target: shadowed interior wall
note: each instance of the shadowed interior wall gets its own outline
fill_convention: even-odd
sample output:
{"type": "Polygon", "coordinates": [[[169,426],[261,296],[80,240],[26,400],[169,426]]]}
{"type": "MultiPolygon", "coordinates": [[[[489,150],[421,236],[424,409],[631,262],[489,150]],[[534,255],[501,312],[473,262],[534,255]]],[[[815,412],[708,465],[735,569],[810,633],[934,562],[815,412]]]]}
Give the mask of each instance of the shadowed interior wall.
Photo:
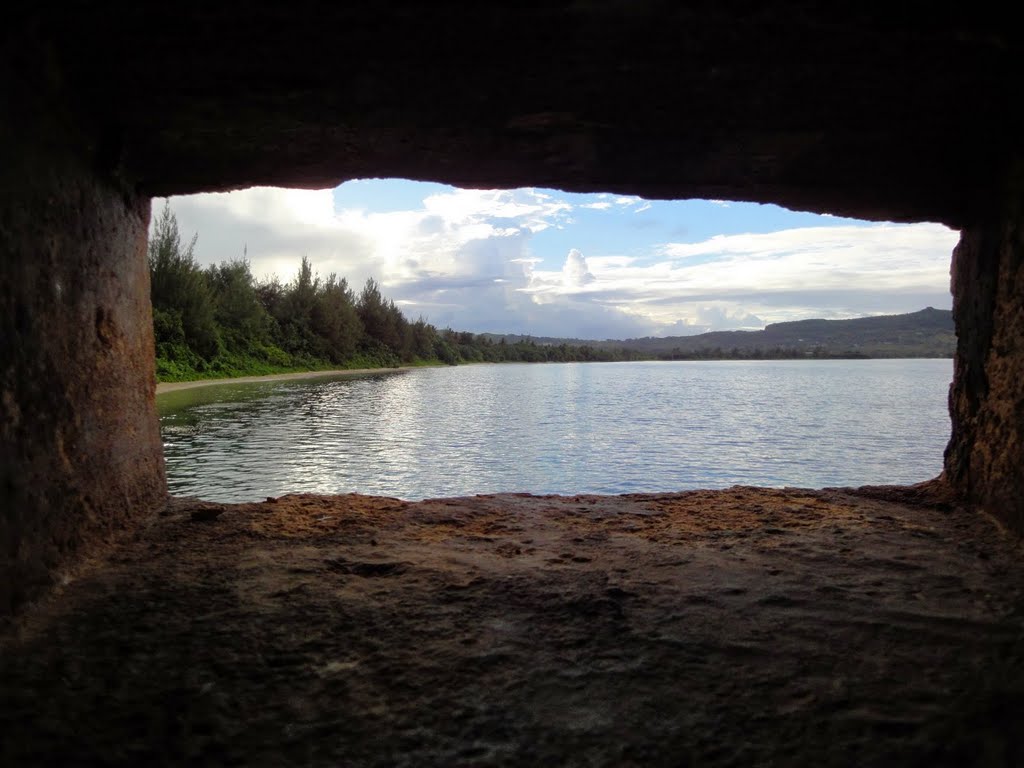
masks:
{"type": "Polygon", "coordinates": [[[954,378],[949,395],[953,430],[945,458],[946,476],[965,498],[992,513],[1019,534],[1024,534],[1024,347],[1024,197],[1019,186],[1010,193],[1004,209],[994,212],[993,221],[964,228],[953,258],[952,281],[958,344],[954,378]]]}
{"type": "Polygon", "coordinates": [[[258,184],[323,188],[354,177],[393,176],[492,187],[533,185],[664,198],[706,197],[747,200],[880,220],[942,222],[963,231],[954,266],[955,313],[960,341],[951,401],[953,432],[944,473],[967,503],[978,503],[1024,534],[1024,385],[1020,175],[1007,182],[1007,159],[1019,155],[1024,128],[1016,94],[1022,43],[1010,24],[973,6],[923,4],[877,10],[779,0],[761,4],[637,2],[458,3],[250,3],[244,8],[206,3],[144,4],[115,1],[102,4],[33,4],[14,9],[0,32],[0,614],[32,595],[77,557],[133,525],[163,499],[165,486],[153,390],[152,334],[145,257],[149,196],[232,189],[258,184]]]}
{"type": "Polygon", "coordinates": [[[134,525],[164,499],[166,492],[162,453],[154,401],[153,345],[146,248],[150,200],[131,194],[92,165],[85,132],[68,129],[58,109],[43,109],[39,83],[1,81],[5,86],[0,123],[0,351],[0,617],[60,579],[79,556],[94,551],[134,525]],[[13,96],[26,84],[34,89],[12,108],[13,96]]]}

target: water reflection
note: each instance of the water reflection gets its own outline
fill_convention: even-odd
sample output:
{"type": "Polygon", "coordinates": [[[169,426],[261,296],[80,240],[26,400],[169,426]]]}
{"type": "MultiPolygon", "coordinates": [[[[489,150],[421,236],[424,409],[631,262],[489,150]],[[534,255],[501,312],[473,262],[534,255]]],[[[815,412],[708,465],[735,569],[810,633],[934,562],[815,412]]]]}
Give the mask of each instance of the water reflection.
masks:
{"type": "Polygon", "coordinates": [[[947,360],[793,361],[510,365],[428,369],[337,379],[215,386],[160,395],[158,399],[171,492],[222,501],[254,500],[291,491],[374,493],[412,499],[500,491],[621,493],[725,486],[736,484],[818,486],[920,481],[938,474],[949,429],[945,398],[953,364],[947,360]]]}

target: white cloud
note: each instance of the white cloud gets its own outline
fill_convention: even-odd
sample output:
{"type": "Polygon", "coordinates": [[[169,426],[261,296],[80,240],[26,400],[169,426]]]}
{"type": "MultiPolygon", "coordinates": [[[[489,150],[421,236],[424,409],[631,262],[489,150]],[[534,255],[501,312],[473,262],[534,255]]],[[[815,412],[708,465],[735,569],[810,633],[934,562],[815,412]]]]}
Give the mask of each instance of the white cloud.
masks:
{"type": "Polygon", "coordinates": [[[755,315],[738,310],[730,310],[727,306],[717,305],[702,305],[697,308],[695,320],[697,325],[707,330],[753,330],[763,328],[765,324],[763,320],[755,315]]]}
{"type": "Polygon", "coordinates": [[[957,233],[939,225],[866,224],[857,226],[819,227],[784,230],[770,233],[717,236],[697,243],[672,243],[659,247],[652,261],[620,256],[587,258],[588,271],[595,279],[584,284],[567,281],[561,273],[534,269],[530,285],[523,289],[540,301],[553,304],[559,295],[586,298],[593,303],[643,317],[659,334],[762,327],[764,323],[811,317],[849,317],[875,313],[913,311],[927,305],[948,306],[948,276],[950,255],[957,233]]]}
{"type": "Polygon", "coordinates": [[[662,328],[661,335],[672,336],[680,336],[695,335],[712,331],[741,330],[759,330],[764,328],[765,322],[758,316],[721,304],[695,305],[692,318],[682,318],[673,323],[662,328]]]}
{"type": "Polygon", "coordinates": [[[360,281],[371,276],[385,284],[409,280],[426,273],[456,276],[478,275],[492,268],[503,274],[505,262],[526,252],[507,246],[507,242],[523,241],[533,234],[561,222],[572,208],[568,203],[531,190],[494,191],[460,190],[427,196],[420,209],[379,213],[360,209],[334,210],[332,190],[313,191],[255,187],[241,192],[207,194],[176,198],[171,203],[183,232],[198,231],[197,258],[206,265],[241,256],[245,247],[256,276],[277,274],[286,280],[296,273],[301,256],[308,256],[322,273],[356,274],[360,281]],[[483,241],[494,241],[492,251],[467,245],[483,241]]]}
{"type": "MultiPolygon", "coordinates": [[[[806,227],[766,233],[721,235],[696,242],[639,242],[628,254],[612,252],[584,254],[572,248],[560,266],[549,267],[558,255],[534,253],[540,242],[561,230],[572,231],[574,205],[558,194],[532,190],[452,190],[423,196],[421,204],[393,212],[363,208],[335,209],[333,192],[260,188],[239,192],[176,198],[171,202],[184,237],[198,231],[197,257],[206,265],[241,255],[245,246],[255,275],[292,279],[304,254],[322,275],[335,271],[357,289],[370,276],[413,317],[421,313],[432,322],[461,329],[604,338],[694,332],[712,329],[760,327],[765,322],[812,317],[847,317],[873,313],[911,311],[927,305],[948,306],[949,260],[957,234],[939,225],[874,224],[806,227]]],[[[642,211],[651,205],[639,197],[604,195],[574,206],[600,211],[642,211]]]]}
{"type": "Polygon", "coordinates": [[[688,285],[713,287],[719,290],[756,292],[787,291],[803,288],[816,290],[857,288],[878,291],[929,289],[948,284],[950,253],[956,238],[955,233],[942,225],[926,224],[912,225],[866,224],[829,227],[811,227],[759,234],[719,236],[697,243],[672,243],[662,247],[662,253],[671,259],[672,268],[688,285]]]}
{"type": "MultiPolygon", "coordinates": [[[[378,213],[361,207],[335,211],[332,190],[314,191],[256,188],[241,192],[198,195],[171,200],[182,233],[200,232],[196,256],[205,265],[241,256],[245,247],[255,276],[261,278],[276,274],[286,282],[296,274],[301,257],[308,256],[321,276],[335,271],[357,289],[369,276],[379,280],[384,290],[412,318],[421,314],[441,327],[551,335],[598,334],[611,337],[638,330],[636,322],[622,312],[564,299],[545,304],[520,291],[529,285],[537,258],[529,250],[530,239],[546,229],[566,225],[573,206],[558,197],[534,190],[456,190],[424,197],[421,208],[378,213]]],[[[580,285],[592,279],[582,255],[568,258],[565,279],[580,285]]]]}
{"type": "Polygon", "coordinates": [[[557,224],[566,218],[572,208],[569,203],[556,199],[547,194],[530,189],[515,190],[454,190],[450,193],[431,195],[424,200],[424,208],[428,213],[437,215],[463,229],[477,225],[489,226],[491,220],[514,221],[516,225],[535,233],[557,224]]]}
{"type": "Polygon", "coordinates": [[[589,270],[586,260],[580,251],[574,248],[569,251],[564,265],[562,271],[563,284],[568,288],[580,287],[594,281],[595,277],[589,270]]]}
{"type": "MultiPolygon", "coordinates": [[[[198,232],[196,255],[201,264],[212,264],[242,256],[245,251],[257,278],[277,274],[286,281],[296,274],[302,256],[308,256],[322,274],[336,271],[342,275],[364,279],[374,273],[376,244],[373,233],[351,226],[334,212],[332,192],[268,188],[253,188],[242,192],[214,193],[172,198],[171,205],[184,237],[198,232]]],[[[154,209],[163,202],[154,201],[154,209]]]]}

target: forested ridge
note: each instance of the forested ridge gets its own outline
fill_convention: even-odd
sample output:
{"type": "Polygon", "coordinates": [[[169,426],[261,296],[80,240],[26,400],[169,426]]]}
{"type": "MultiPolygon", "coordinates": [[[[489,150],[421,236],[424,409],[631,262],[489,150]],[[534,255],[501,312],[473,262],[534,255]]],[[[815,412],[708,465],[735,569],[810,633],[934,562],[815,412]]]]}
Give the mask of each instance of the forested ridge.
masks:
{"type": "Polygon", "coordinates": [[[642,355],[611,349],[597,350],[589,344],[541,345],[527,338],[512,342],[450,329],[440,330],[423,319],[409,320],[371,278],[357,294],[343,276],[316,274],[307,258],[303,257],[296,278],[285,284],[275,277],[257,281],[244,257],[213,266],[202,268],[193,254],[198,235],[183,243],[174,213],[165,205],[155,220],[148,253],[151,282],[157,377],[163,382],[312,370],[371,368],[475,362],[550,362],[640,359],[642,355]]]}
{"type": "MultiPolygon", "coordinates": [[[[597,349],[625,349],[649,359],[676,360],[703,359],[876,358],[906,358],[913,357],[952,358],[956,348],[956,333],[951,311],[928,307],[916,312],[893,315],[882,315],[840,320],[813,319],[769,324],[762,330],[713,331],[690,336],[654,337],[588,342],[597,349]]],[[[533,341],[541,345],[574,344],[578,340],[567,338],[532,337],[533,341]]],[[[525,337],[489,334],[491,341],[515,342],[525,337]]]]}
{"type": "Polygon", "coordinates": [[[202,268],[193,254],[198,235],[183,243],[175,216],[166,203],[155,221],[148,252],[151,282],[157,378],[165,382],[314,370],[372,368],[476,362],[554,362],[647,360],[776,359],[893,357],[952,357],[956,341],[950,311],[930,308],[911,314],[834,321],[814,320],[770,325],[762,331],[727,331],[680,337],[595,341],[476,333],[437,328],[421,317],[411,322],[372,278],[356,293],[343,276],[319,276],[303,256],[297,276],[286,284],[275,278],[256,280],[245,257],[202,268]]]}

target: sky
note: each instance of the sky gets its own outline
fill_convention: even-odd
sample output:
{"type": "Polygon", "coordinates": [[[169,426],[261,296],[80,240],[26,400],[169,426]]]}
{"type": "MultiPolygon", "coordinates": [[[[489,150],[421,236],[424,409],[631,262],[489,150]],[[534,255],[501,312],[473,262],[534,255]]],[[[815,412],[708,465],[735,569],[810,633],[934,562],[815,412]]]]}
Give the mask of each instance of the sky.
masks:
{"type": "Polygon", "coordinates": [[[942,225],[871,222],[787,210],[778,206],[707,200],[662,201],[612,194],[577,194],[548,189],[466,190],[435,183],[375,179],[350,181],[334,189],[312,191],[268,188],[170,198],[184,241],[198,233],[195,256],[203,266],[245,257],[257,278],[293,279],[305,255],[319,275],[345,277],[357,292],[371,276],[412,321],[420,317],[444,329],[590,339],[612,339],[695,334],[713,330],[760,329],[768,323],[813,318],[837,319],[950,307],[949,268],[958,233],[942,225]]]}

